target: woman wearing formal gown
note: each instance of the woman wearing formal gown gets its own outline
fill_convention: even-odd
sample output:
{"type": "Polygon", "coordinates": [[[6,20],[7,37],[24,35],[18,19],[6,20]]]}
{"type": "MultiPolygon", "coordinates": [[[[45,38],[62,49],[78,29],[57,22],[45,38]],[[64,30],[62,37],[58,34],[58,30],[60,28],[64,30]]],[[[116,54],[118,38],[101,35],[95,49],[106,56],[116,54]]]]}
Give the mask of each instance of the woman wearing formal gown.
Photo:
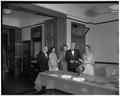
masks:
{"type": "Polygon", "coordinates": [[[85,68],[84,72],[83,73],[90,75],[95,75],[94,68],[93,67],[94,61],[93,54],[91,52],[91,47],[88,45],[86,45],[85,48],[85,54],[83,54],[83,60],[85,68]]]}
{"type": "Polygon", "coordinates": [[[68,46],[66,45],[64,45],[63,48],[63,50],[60,54],[60,60],[59,58],[60,63],[60,67],[62,71],[67,71],[67,63],[65,59],[65,55],[67,50],[68,50],[68,46]]]}
{"type": "Polygon", "coordinates": [[[54,71],[58,70],[58,60],[57,56],[55,52],[55,47],[52,47],[50,51],[48,64],[49,66],[49,71],[54,71]]]}

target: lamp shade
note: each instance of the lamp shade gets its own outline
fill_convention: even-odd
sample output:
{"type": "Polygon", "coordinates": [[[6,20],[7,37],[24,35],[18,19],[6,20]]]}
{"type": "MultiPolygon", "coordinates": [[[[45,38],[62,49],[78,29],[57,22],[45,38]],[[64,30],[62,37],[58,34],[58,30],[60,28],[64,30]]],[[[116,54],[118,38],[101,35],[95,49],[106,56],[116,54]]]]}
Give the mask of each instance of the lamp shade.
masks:
{"type": "Polygon", "coordinates": [[[6,8],[2,11],[6,14],[11,14],[11,9],[6,8]]]}

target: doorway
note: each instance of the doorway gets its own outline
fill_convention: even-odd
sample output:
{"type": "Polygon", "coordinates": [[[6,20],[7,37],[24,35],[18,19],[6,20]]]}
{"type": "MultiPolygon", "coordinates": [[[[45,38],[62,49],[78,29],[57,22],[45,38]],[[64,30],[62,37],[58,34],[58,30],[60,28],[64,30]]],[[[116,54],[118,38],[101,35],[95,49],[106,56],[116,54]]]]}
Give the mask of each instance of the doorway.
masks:
{"type": "Polygon", "coordinates": [[[76,44],[76,48],[79,49],[80,53],[80,54],[84,54],[85,50],[85,37],[89,29],[89,28],[84,25],[86,24],[75,23],[77,22],[71,22],[71,30],[72,28],[71,32],[72,30],[71,35],[71,41],[75,42],[76,44]]]}
{"type": "Polygon", "coordinates": [[[6,25],[3,25],[2,28],[1,33],[2,37],[1,35],[2,39],[1,40],[2,45],[1,43],[2,47],[2,52],[5,52],[3,53],[2,53],[2,57],[3,57],[5,58],[2,58],[2,64],[6,64],[1,66],[5,67],[5,70],[2,71],[5,71],[6,70],[15,74],[19,73],[21,70],[21,45],[22,47],[21,42],[21,32],[20,28],[15,27],[6,25]],[[6,56],[4,57],[4,53],[6,56]]]}
{"type": "Polygon", "coordinates": [[[32,53],[31,53],[34,59],[36,56],[37,55],[40,53],[38,52],[42,50],[42,26],[38,26],[36,27],[32,27],[31,30],[31,37],[32,41],[31,39],[32,49],[32,53]]]}
{"type": "Polygon", "coordinates": [[[3,53],[2,54],[2,58],[3,56],[2,60],[2,62],[3,60],[2,64],[5,69],[4,71],[4,68],[3,69],[4,72],[6,69],[6,71],[14,72],[15,62],[15,57],[14,59],[15,55],[15,38],[14,40],[15,36],[15,29],[9,26],[10,27],[6,26],[3,26],[3,30],[1,32],[2,37],[1,35],[2,39],[1,38],[2,45],[1,43],[2,47],[2,52],[5,52],[3,53]],[[3,61],[4,59],[6,61],[3,61]],[[7,56],[4,56],[5,55],[7,56]],[[6,65],[3,65],[4,64],[6,65]]]}

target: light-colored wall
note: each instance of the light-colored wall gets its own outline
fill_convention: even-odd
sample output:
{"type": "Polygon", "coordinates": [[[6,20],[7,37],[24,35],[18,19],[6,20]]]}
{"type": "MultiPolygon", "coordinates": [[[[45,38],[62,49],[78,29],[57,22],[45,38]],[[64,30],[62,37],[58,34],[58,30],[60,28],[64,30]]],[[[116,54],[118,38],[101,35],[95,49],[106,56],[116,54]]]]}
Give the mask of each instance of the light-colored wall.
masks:
{"type": "Polygon", "coordinates": [[[71,46],[71,20],[67,19],[67,40],[68,50],[71,46]]]}
{"type": "Polygon", "coordinates": [[[104,62],[117,62],[119,61],[118,56],[118,33],[116,32],[120,31],[118,29],[118,21],[114,21],[116,22],[102,23],[104,24],[95,25],[91,25],[90,30],[87,34],[86,37],[86,43],[91,45],[92,47],[95,59],[95,61],[104,62]]]}
{"type": "MultiPolygon", "coordinates": [[[[101,23],[103,24],[92,25],[91,24],[90,29],[86,36],[86,43],[91,45],[92,47],[95,59],[95,61],[104,62],[119,62],[118,47],[118,39],[119,25],[119,21],[114,21],[116,22],[101,23]]],[[[117,13],[109,13],[111,14],[106,14],[97,16],[92,19],[94,21],[91,21],[95,23],[109,21],[118,19],[119,18],[117,13]]]]}
{"type": "Polygon", "coordinates": [[[26,27],[28,28],[23,28],[22,31],[22,41],[31,40],[31,31],[30,27],[26,27]]]}

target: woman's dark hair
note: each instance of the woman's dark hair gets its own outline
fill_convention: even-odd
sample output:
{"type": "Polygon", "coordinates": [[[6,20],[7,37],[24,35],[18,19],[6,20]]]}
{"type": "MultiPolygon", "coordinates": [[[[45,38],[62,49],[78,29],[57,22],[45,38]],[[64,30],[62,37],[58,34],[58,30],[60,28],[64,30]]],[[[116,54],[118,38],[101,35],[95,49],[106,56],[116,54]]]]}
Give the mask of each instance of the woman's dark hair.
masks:
{"type": "Polygon", "coordinates": [[[84,46],[89,48],[89,50],[91,50],[91,46],[89,45],[84,46]]]}
{"type": "Polygon", "coordinates": [[[68,47],[65,43],[63,46],[64,49],[64,47],[68,47]]]}
{"type": "Polygon", "coordinates": [[[49,50],[49,54],[50,54],[55,47],[51,47],[49,50]]]}

